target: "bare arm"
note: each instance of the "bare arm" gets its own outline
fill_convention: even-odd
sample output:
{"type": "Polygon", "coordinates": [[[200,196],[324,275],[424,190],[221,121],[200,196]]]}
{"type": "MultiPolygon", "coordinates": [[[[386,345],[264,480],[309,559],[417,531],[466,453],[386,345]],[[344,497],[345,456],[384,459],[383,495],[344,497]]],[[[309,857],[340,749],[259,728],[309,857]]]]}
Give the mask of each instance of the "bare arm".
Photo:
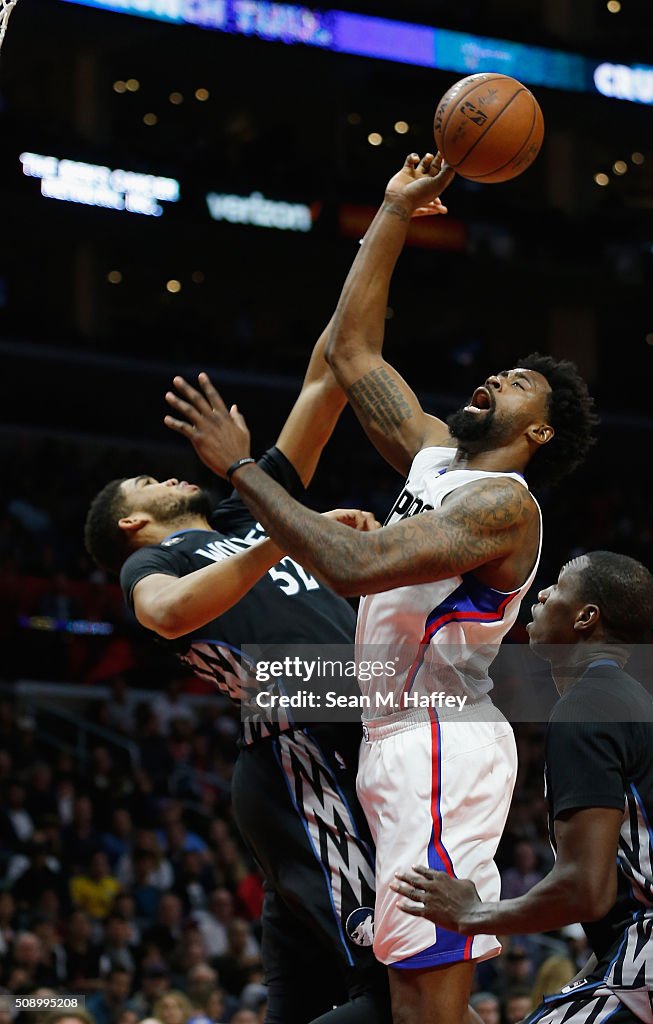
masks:
{"type": "Polygon", "coordinates": [[[294,500],[277,484],[254,465],[247,465],[236,473],[235,483],[240,495],[274,540],[302,564],[309,568],[338,593],[345,595],[369,594],[450,577],[486,566],[497,565],[514,554],[536,512],[532,498],[521,484],[506,477],[476,482],[457,489],[443,508],[416,516],[369,534],[347,533],[339,524],[327,522],[294,500]]]}
{"type": "Polygon", "coordinates": [[[294,466],[304,486],[308,485],[313,476],[323,449],[330,437],[346,402],[346,398],[324,356],[330,324],[325,329],[314,347],[300,393],[275,444],[294,466]]]}
{"type": "MultiPolygon", "coordinates": [[[[265,540],[245,550],[182,577],[176,577],[161,573],[153,573],[138,582],[133,589],[134,612],[142,625],[167,639],[174,639],[200,628],[230,609],[282,558],[282,552],[271,540],[265,540]]],[[[377,530],[381,527],[370,512],[356,509],[335,509],[318,517],[341,524],[343,529],[353,532],[377,530]]]]}
{"type": "Polygon", "coordinates": [[[493,903],[481,903],[472,881],[453,879],[444,873],[425,868],[403,874],[393,889],[409,899],[400,906],[408,913],[423,917],[466,935],[485,934],[521,934],[553,930],[575,922],[599,920],[610,910],[617,896],[616,856],[623,811],[610,808],[585,808],[566,813],[554,822],[558,858],[550,873],[522,897],[493,903]]]}
{"type": "Polygon", "coordinates": [[[213,620],[234,606],[268,570],[278,562],[283,553],[270,541],[266,540],[248,549],[179,578],[160,573],[154,573],[137,582],[133,592],[134,611],[138,620],[142,625],[167,639],[173,639],[189,633],[213,620]]]}
{"type": "MultiPolygon", "coordinates": [[[[486,573],[490,568],[501,574],[503,564],[517,557],[533,527],[539,528],[539,516],[535,502],[520,482],[505,476],[474,482],[455,490],[446,501],[445,507],[416,516],[369,534],[354,534],[337,523],[328,522],[289,496],[285,489],[265,474],[257,465],[250,461],[234,472],[231,479],[242,498],[276,543],[343,596],[383,592],[399,586],[436,580],[483,567],[485,582],[499,586],[486,573]]],[[[228,467],[249,455],[249,432],[240,413],[228,409],[205,373],[200,375],[201,394],[179,377],[174,380],[184,399],[169,391],[165,399],[185,421],[166,415],[165,424],[190,440],[199,457],[217,474],[224,476],[228,467]]],[[[523,582],[523,572],[515,584],[523,582]]]]}
{"type": "Polygon", "coordinates": [[[411,217],[428,203],[433,213],[447,213],[437,199],[454,175],[448,168],[435,175],[440,164],[428,153],[421,162],[413,153],[388,185],[385,200],[367,233],[346,281],[336,310],[327,348],[326,357],[366,432],[379,451],[394,468],[405,475],[415,454],[429,444],[451,444],[447,428],[442,421],[425,413],[413,391],[401,376],[382,356],[386,312],[390,283],[397,260],[404,246],[411,217]]]}

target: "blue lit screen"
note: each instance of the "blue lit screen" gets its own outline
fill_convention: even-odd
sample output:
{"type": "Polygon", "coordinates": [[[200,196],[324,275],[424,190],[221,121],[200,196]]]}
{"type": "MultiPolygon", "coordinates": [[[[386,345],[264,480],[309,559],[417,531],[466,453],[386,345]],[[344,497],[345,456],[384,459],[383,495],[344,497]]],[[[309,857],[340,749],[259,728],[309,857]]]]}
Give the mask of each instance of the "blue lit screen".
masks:
{"type": "Polygon", "coordinates": [[[301,6],[257,0],[63,0],[72,3],[174,23],[192,24],[205,29],[256,37],[264,40],[320,47],[335,52],[469,74],[485,71],[504,73],[529,84],[574,91],[587,91],[627,101],[653,104],[653,68],[640,66],[632,67],[589,60],[581,55],[508,41],[336,10],[317,13],[301,6]]]}

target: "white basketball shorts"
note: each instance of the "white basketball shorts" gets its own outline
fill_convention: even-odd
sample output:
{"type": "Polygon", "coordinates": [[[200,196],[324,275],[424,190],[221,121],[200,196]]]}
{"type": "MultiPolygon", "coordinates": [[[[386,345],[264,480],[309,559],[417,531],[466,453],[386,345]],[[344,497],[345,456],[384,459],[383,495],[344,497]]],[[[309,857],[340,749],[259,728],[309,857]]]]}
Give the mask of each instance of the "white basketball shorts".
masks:
{"type": "Polygon", "coordinates": [[[396,872],[410,870],[413,865],[422,864],[456,877],[472,879],[483,901],[497,901],[500,897],[500,876],[493,859],[507,818],[517,770],[517,754],[512,728],[488,698],[442,720],[434,709],[419,709],[399,718],[395,716],[366,724],[356,788],[376,845],[376,898],[374,953],[381,962],[396,968],[419,969],[467,960],[482,960],[499,954],[501,947],[496,937],[487,935],[465,937],[399,910],[401,898],[389,888],[396,872]]]}

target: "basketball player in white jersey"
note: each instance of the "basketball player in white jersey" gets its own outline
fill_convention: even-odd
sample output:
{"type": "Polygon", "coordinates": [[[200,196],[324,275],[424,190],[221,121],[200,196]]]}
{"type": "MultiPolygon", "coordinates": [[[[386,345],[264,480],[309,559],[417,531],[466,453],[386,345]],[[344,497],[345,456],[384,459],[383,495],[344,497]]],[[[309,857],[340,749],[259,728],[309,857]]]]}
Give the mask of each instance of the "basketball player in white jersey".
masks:
{"type": "Polygon", "coordinates": [[[337,308],[327,358],[369,437],[392,466],[409,478],[384,528],[370,535],[354,534],[301,506],[261,472],[249,456],[249,432],[234,406],[230,413],[204,373],[199,378],[201,393],[178,377],[167,401],[181,418],[167,416],[166,424],[191,440],[200,458],[218,474],[228,475],[250,509],[278,544],[343,595],[370,595],[361,602],[357,643],[399,657],[397,673],[375,683],[375,691],[394,700],[368,709],[359,775],[359,795],[377,846],[377,895],[374,950],[389,967],[394,1024],[459,1024],[465,1017],[474,961],[498,954],[501,946],[493,936],[460,937],[423,919],[412,920],[402,913],[390,888],[395,872],[416,863],[473,879],[482,899],[499,899],[499,875],[492,860],[505,823],[517,766],[512,730],[486,696],[491,684],[487,670],[533,579],[541,546],[541,518],[524,476],[547,483],[562,477],[581,461],[592,442],[593,404],[573,364],[535,355],[492,377],[474,391],[468,404],[445,422],[425,413],[410,387],[381,356],[389,285],[412,215],[447,212],[437,198],[454,175],[428,154],[421,160],[413,154],[388,184],[384,202],[367,233],[346,282],[337,308]]]}

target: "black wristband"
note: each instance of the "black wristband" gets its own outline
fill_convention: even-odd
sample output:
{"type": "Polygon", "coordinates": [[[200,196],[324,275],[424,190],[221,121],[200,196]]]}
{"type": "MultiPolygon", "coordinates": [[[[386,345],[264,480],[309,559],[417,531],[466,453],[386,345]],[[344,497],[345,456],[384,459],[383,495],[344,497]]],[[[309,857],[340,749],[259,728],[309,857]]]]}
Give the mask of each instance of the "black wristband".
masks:
{"type": "Polygon", "coordinates": [[[251,457],[245,457],[237,460],[231,465],[227,468],[225,475],[227,480],[230,481],[232,476],[234,472],[242,466],[249,463],[254,463],[257,461],[251,457]]]}

